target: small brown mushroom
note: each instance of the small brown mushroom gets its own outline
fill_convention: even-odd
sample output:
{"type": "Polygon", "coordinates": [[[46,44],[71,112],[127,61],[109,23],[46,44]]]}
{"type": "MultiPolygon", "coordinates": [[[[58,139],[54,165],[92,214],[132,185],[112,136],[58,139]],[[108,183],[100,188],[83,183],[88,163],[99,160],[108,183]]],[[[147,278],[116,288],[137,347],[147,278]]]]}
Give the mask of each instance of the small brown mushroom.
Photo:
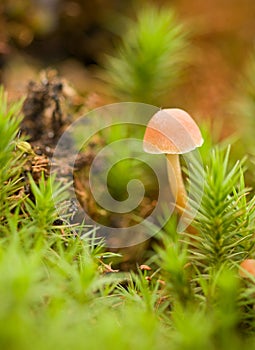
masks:
{"type": "Polygon", "coordinates": [[[147,265],[143,264],[139,266],[140,270],[141,270],[144,271],[142,270],[150,271],[151,269],[151,267],[147,265]]]}
{"type": "Polygon", "coordinates": [[[172,193],[175,199],[177,210],[182,214],[187,203],[187,195],[183,181],[179,159],[179,155],[190,152],[203,144],[203,139],[197,125],[188,113],[180,109],[173,108],[171,109],[163,109],[154,114],[150,120],[147,126],[144,137],[144,151],[148,153],[158,154],[165,153],[167,158],[167,163],[169,183],[172,193]]]}

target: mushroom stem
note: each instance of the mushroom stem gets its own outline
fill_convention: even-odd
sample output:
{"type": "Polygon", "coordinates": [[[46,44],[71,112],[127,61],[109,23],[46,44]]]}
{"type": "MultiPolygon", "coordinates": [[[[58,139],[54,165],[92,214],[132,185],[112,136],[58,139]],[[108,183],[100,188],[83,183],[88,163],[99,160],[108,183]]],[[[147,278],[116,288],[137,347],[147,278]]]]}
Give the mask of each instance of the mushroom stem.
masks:
{"type": "Polygon", "coordinates": [[[168,178],[171,191],[174,197],[176,205],[176,208],[180,214],[183,214],[185,208],[187,203],[187,194],[183,181],[180,163],[178,154],[166,154],[167,160],[168,178]]]}

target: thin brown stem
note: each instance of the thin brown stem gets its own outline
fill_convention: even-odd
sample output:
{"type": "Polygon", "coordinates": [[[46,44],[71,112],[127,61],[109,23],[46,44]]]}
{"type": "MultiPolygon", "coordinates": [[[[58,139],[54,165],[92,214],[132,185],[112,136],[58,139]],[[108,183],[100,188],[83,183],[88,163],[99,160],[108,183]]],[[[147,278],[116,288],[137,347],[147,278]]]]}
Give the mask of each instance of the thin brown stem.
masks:
{"type": "Polygon", "coordinates": [[[193,220],[188,213],[187,208],[187,193],[184,185],[180,163],[178,154],[166,154],[167,158],[167,162],[168,176],[170,188],[175,200],[176,205],[176,209],[182,217],[183,222],[186,223],[187,226],[185,230],[192,234],[196,234],[197,232],[195,228],[188,224],[193,220]]]}
{"type": "Polygon", "coordinates": [[[168,154],[166,155],[167,159],[167,164],[168,174],[169,184],[176,203],[176,208],[180,214],[183,214],[185,208],[187,203],[187,195],[185,187],[183,181],[181,169],[179,159],[179,155],[177,154],[168,154]]]}

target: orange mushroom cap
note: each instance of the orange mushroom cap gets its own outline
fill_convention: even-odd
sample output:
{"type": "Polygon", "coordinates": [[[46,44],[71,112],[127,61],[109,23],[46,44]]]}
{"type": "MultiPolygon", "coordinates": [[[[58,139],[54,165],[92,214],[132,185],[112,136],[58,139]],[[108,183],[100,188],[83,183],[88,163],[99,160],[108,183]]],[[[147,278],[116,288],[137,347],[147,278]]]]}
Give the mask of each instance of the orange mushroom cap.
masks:
{"type": "Polygon", "coordinates": [[[188,113],[183,110],[175,108],[163,109],[154,114],[149,122],[145,132],[143,146],[145,152],[157,154],[161,153],[172,154],[180,154],[187,153],[202,145],[203,141],[199,128],[195,122],[188,113]]]}
{"type": "Polygon", "coordinates": [[[240,276],[245,278],[249,277],[249,274],[255,276],[255,259],[245,259],[240,265],[239,274],[240,276]]]}
{"type": "Polygon", "coordinates": [[[145,270],[149,271],[152,270],[150,266],[143,264],[139,266],[140,270],[145,270]]]}

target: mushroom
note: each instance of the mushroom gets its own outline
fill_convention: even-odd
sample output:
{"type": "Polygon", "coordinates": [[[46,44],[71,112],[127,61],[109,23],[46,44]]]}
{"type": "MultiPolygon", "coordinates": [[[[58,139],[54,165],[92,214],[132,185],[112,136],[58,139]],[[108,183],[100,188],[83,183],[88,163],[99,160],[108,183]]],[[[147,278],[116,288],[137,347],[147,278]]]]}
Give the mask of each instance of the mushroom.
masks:
{"type": "Polygon", "coordinates": [[[253,259],[245,259],[240,265],[239,269],[239,273],[240,277],[247,278],[252,275],[253,276],[255,276],[255,260],[253,259]]]}
{"type": "Polygon", "coordinates": [[[203,139],[197,125],[188,113],[183,110],[175,108],[169,109],[162,109],[152,116],[147,126],[144,137],[143,146],[145,152],[155,154],[166,154],[167,160],[168,177],[170,188],[175,200],[177,210],[182,214],[187,203],[187,195],[183,181],[179,159],[179,155],[190,152],[203,144],[203,139]]]}

